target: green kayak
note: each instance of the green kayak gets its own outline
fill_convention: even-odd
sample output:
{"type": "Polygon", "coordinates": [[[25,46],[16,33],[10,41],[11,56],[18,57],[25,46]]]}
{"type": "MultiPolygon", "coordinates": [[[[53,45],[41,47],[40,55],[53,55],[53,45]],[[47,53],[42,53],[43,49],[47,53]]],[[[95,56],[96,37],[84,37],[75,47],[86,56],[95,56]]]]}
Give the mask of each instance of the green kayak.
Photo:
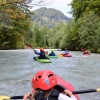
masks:
{"type": "Polygon", "coordinates": [[[38,57],[33,57],[34,60],[37,61],[45,63],[50,63],[53,62],[49,59],[38,59],[38,57]]]}
{"type": "Polygon", "coordinates": [[[51,56],[47,55],[48,58],[58,58],[58,56],[51,56]]]}

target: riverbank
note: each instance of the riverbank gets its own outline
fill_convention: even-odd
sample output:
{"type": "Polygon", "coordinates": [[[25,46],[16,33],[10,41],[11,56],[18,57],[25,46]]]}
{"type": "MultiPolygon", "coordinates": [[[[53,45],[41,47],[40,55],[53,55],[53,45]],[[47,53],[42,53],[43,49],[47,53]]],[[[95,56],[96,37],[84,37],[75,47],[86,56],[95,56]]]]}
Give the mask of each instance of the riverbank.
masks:
{"type": "MultiPolygon", "coordinates": [[[[33,50],[34,49],[12,49],[10,50],[0,50],[1,51],[22,51],[27,50],[25,51],[29,50],[33,50]]],[[[63,51],[60,49],[43,49],[46,51],[54,50],[55,51],[63,51]]],[[[36,49],[34,50],[39,50],[40,49],[36,49]]]]}

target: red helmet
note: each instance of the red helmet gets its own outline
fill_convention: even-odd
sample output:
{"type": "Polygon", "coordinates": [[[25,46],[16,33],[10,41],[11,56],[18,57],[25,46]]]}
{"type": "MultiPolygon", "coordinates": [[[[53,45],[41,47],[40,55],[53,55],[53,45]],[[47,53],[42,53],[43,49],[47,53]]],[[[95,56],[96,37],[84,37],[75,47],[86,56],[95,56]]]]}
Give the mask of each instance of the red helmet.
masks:
{"type": "Polygon", "coordinates": [[[44,48],[40,48],[40,51],[44,51],[44,48]]]}
{"type": "Polygon", "coordinates": [[[52,71],[48,70],[42,70],[38,72],[33,76],[32,81],[32,85],[33,89],[38,89],[38,88],[43,90],[47,90],[51,88],[56,85],[57,85],[57,81],[56,76],[52,71]]]}

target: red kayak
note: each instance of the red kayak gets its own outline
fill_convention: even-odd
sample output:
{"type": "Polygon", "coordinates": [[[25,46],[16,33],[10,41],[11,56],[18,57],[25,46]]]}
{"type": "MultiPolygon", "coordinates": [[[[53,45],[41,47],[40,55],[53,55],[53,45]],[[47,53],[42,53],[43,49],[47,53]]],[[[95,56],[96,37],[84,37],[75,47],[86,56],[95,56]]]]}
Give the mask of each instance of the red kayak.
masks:
{"type": "Polygon", "coordinates": [[[91,54],[84,54],[83,52],[83,57],[87,57],[91,54]]]}
{"type": "MultiPolygon", "coordinates": [[[[62,77],[57,76],[57,80],[59,85],[63,86],[67,89],[71,91],[75,91],[75,90],[72,84],[68,82],[67,82],[61,78],[62,77]]],[[[74,96],[78,99],[76,100],[80,100],[77,94],[74,94],[74,96]]]]}
{"type": "Polygon", "coordinates": [[[61,54],[65,57],[72,57],[72,55],[70,54],[61,54]]]}

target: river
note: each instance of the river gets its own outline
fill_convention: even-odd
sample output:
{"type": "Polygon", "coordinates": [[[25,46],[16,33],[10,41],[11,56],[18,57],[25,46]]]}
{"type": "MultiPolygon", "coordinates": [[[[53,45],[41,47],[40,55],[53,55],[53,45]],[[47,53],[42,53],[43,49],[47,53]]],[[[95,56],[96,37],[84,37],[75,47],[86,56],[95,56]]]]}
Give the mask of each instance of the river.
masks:
{"type": "MultiPolygon", "coordinates": [[[[78,51],[72,51],[68,52],[73,56],[69,58],[65,57],[60,57],[56,59],[51,59],[52,61],[52,63],[41,63],[33,60],[33,57],[36,56],[33,51],[32,49],[24,49],[22,50],[0,50],[0,95],[14,96],[19,95],[23,95],[28,92],[30,92],[32,91],[31,84],[31,80],[33,76],[36,72],[40,70],[47,69],[51,70],[58,75],[64,79],[68,82],[69,82],[74,85],[75,90],[92,89],[96,89],[100,87],[100,54],[91,53],[90,56],[86,57],[82,56],[82,52],[78,51]]],[[[100,100],[100,93],[94,92],[95,93],[91,93],[79,94],[80,100],[100,100]]],[[[63,52],[64,51],[55,51],[55,52],[57,55],[63,52]]],[[[49,49],[48,51],[50,52],[49,49]]]]}

